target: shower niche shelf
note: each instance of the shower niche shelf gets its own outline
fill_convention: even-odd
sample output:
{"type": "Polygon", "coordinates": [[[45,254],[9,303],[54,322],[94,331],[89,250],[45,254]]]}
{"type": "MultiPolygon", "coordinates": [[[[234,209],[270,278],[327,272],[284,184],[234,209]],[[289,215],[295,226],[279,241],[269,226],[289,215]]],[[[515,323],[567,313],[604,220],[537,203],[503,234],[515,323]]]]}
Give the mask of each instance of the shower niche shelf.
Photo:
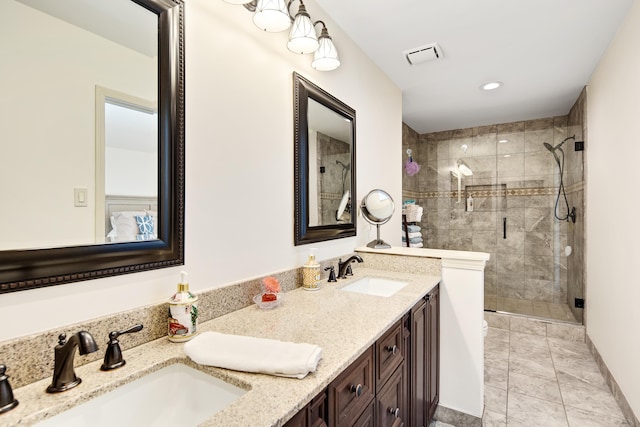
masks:
{"type": "Polygon", "coordinates": [[[501,184],[479,185],[465,185],[463,197],[464,196],[465,203],[471,195],[475,201],[474,211],[500,211],[506,209],[507,191],[507,184],[501,184]]]}

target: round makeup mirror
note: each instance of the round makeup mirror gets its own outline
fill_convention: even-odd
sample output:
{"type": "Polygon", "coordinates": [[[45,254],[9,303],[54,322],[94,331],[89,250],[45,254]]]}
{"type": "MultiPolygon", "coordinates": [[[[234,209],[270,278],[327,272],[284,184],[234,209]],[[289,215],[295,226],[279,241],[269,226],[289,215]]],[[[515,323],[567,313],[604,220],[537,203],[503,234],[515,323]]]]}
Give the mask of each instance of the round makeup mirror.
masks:
{"type": "Polygon", "coordinates": [[[380,226],[388,222],[394,213],[395,207],[393,200],[389,194],[383,190],[379,189],[374,189],[367,194],[363,199],[361,205],[361,211],[365,220],[371,224],[377,226],[377,239],[369,243],[367,246],[376,249],[383,249],[390,248],[390,245],[381,240],[380,235],[380,226]]]}

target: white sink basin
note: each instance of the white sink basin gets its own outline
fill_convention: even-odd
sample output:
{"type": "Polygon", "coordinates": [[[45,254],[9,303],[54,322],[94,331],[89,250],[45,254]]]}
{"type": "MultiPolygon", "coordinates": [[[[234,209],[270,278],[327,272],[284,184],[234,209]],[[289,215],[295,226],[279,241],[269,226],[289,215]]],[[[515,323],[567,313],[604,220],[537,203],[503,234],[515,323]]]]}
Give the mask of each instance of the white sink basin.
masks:
{"type": "Polygon", "coordinates": [[[164,426],[196,426],[242,396],[246,391],[183,364],[176,363],[144,376],[134,381],[43,421],[36,426],[51,426],[77,427],[149,426],[159,427],[164,426]]]}
{"type": "Polygon", "coordinates": [[[408,285],[408,282],[404,282],[400,281],[376,277],[364,277],[342,288],[343,291],[353,292],[385,297],[389,297],[393,295],[398,291],[408,285]]]}

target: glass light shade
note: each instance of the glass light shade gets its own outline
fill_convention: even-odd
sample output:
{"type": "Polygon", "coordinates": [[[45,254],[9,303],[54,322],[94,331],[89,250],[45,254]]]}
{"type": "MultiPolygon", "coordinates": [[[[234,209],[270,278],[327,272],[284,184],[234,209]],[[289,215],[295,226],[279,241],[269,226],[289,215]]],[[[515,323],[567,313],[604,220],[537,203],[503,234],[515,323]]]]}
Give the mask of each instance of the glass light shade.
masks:
{"type": "Polygon", "coordinates": [[[310,18],[306,12],[301,12],[305,9],[301,5],[301,9],[295,17],[289,36],[289,40],[286,47],[292,52],[302,54],[312,53],[318,49],[319,44],[315,30],[310,18]]]}
{"type": "Polygon", "coordinates": [[[280,32],[289,28],[291,24],[291,20],[287,8],[285,0],[259,0],[256,6],[256,10],[253,19],[254,24],[261,29],[268,32],[280,32]]]}
{"type": "Polygon", "coordinates": [[[312,66],[315,70],[322,71],[329,71],[337,69],[340,65],[337,49],[335,47],[325,28],[322,33],[319,39],[319,47],[316,51],[312,62],[312,66]]]}

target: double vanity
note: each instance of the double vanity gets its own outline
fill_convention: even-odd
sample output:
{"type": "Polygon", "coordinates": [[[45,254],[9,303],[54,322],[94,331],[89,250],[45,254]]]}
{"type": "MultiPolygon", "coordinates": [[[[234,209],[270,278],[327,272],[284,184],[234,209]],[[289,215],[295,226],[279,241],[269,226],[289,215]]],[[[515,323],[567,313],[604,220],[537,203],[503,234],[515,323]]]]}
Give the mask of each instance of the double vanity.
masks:
{"type": "Polygon", "coordinates": [[[152,419],[168,420],[169,412],[178,417],[180,425],[227,426],[254,426],[371,425],[377,418],[376,425],[423,425],[414,421],[418,413],[432,415],[439,396],[438,410],[450,408],[457,412],[475,417],[482,416],[482,297],[482,273],[486,254],[443,251],[425,256],[425,250],[413,252],[406,248],[394,248],[383,252],[361,247],[358,252],[365,261],[353,268],[354,276],[334,283],[323,282],[319,290],[309,291],[299,288],[288,291],[283,304],[273,310],[262,310],[253,304],[201,323],[199,330],[313,344],[322,347],[322,357],[316,370],[302,380],[228,370],[195,364],[184,354],[184,344],[170,343],[165,336],[122,351],[127,364],[115,370],[101,372],[99,359],[75,368],[83,384],[62,393],[46,394],[50,377],[13,389],[20,404],[14,409],[0,416],[1,425],[74,425],[73,417],[82,425],[99,425],[102,419],[127,425],[126,417],[142,417],[132,424],[150,424],[152,419]],[[419,408],[417,401],[428,406],[419,408]]]}

